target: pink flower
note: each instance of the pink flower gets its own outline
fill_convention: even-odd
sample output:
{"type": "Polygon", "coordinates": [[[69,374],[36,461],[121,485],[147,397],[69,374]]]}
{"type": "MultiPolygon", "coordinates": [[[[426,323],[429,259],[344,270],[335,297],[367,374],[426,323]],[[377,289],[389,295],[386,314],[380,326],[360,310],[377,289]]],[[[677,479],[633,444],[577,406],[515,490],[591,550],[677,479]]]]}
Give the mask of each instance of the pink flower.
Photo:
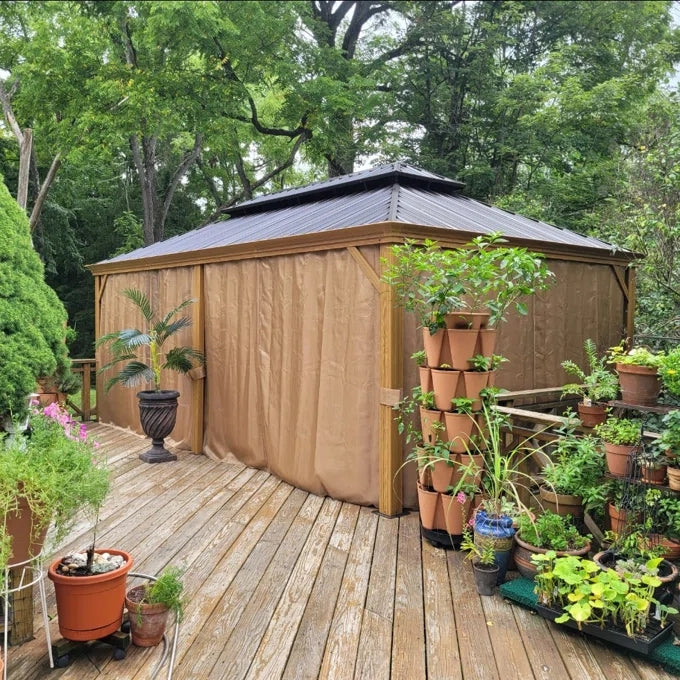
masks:
{"type": "Polygon", "coordinates": [[[469,527],[473,527],[474,525],[474,518],[471,517],[468,521],[467,524],[469,527]]]}
{"type": "Polygon", "coordinates": [[[461,505],[466,503],[465,502],[467,501],[467,497],[465,493],[461,491],[456,495],[456,499],[461,505]]]}

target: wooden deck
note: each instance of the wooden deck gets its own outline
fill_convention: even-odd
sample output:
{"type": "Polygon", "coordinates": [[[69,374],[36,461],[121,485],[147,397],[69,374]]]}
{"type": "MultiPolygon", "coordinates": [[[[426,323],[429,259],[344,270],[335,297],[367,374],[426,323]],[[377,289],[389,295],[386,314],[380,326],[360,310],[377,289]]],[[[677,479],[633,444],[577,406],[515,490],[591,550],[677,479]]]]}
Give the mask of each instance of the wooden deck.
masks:
{"type": "MultiPolygon", "coordinates": [[[[461,553],[438,550],[420,539],[417,514],[387,520],[370,509],[308,494],[258,470],[180,452],[179,462],[154,466],[141,463],[136,455],[147,446],[144,438],[95,423],[91,428],[107,453],[115,479],[114,488],[101,515],[98,546],[126,549],[135,559],[134,571],[155,574],[168,564],[185,566],[189,604],[181,630],[174,678],[183,680],[300,679],[323,678],[481,680],[539,679],[608,680],[666,680],[672,677],[659,667],[583,639],[497,597],[481,598],[476,593],[471,570],[461,553]]],[[[16,680],[53,677],[65,680],[148,679],[161,649],[130,648],[124,661],[112,661],[110,649],[98,645],[79,657],[67,668],[50,671],[41,616],[37,611],[35,640],[9,650],[9,677],[16,680]]],[[[86,522],[67,541],[69,548],[84,547],[91,539],[86,522]]],[[[55,614],[53,588],[47,582],[50,616],[55,614]]],[[[52,621],[52,637],[58,638],[57,621],[52,621]]]]}

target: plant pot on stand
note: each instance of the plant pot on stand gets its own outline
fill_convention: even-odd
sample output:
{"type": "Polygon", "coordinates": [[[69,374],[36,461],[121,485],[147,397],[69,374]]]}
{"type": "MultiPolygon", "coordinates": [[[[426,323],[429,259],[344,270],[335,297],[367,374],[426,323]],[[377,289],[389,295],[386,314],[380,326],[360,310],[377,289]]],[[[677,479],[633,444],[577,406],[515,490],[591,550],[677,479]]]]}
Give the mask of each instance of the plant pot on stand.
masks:
{"type": "Polygon", "coordinates": [[[656,405],[661,385],[657,369],[645,366],[617,363],[616,368],[619,378],[622,396],[623,401],[630,404],[644,406],[652,406],[656,405]]]}
{"type": "Polygon", "coordinates": [[[581,496],[563,494],[559,494],[552,491],[544,486],[539,487],[539,494],[544,510],[549,510],[555,514],[563,516],[570,515],[574,518],[580,518],[584,517],[583,500],[581,496]]]}
{"type": "Polygon", "coordinates": [[[167,450],[164,446],[164,440],[172,431],[176,422],[179,392],[174,390],[165,390],[155,391],[142,391],[137,394],[139,401],[140,420],[142,428],[145,434],[152,439],[152,448],[138,456],[141,460],[148,463],[158,463],[178,460],[177,456],[167,450]]]}
{"type": "Polygon", "coordinates": [[[605,422],[607,415],[606,407],[602,405],[598,404],[587,405],[580,401],[577,406],[578,415],[582,425],[591,428],[596,426],[605,422]]]}

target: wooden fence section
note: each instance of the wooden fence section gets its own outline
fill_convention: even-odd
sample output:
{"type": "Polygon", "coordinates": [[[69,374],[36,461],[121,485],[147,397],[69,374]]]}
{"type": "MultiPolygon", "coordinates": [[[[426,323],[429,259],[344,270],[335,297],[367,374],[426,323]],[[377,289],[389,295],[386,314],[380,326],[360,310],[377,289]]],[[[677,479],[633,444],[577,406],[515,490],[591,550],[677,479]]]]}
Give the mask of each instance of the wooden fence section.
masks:
{"type": "MultiPolygon", "coordinates": [[[[497,597],[479,598],[464,553],[437,549],[421,539],[417,512],[389,519],[368,508],[317,496],[293,487],[265,472],[177,450],[178,462],[147,466],[136,457],[147,445],[145,438],[103,424],[89,424],[89,428],[107,456],[115,483],[100,516],[97,539],[99,546],[129,550],[135,561],[133,571],[155,575],[167,565],[185,567],[186,615],[181,626],[174,680],[314,680],[435,680],[526,680],[530,678],[560,680],[672,680],[662,668],[582,638],[497,597]]],[[[62,680],[148,680],[162,649],[130,648],[124,661],[113,661],[110,648],[94,644],[67,668],[49,671],[41,616],[37,613],[34,640],[10,649],[7,661],[11,680],[57,679],[62,680]]],[[[85,518],[58,551],[84,547],[91,541],[91,525],[85,518]]],[[[48,583],[49,616],[55,615],[53,589],[48,583]]],[[[58,638],[57,621],[51,620],[52,636],[58,638]]]]}

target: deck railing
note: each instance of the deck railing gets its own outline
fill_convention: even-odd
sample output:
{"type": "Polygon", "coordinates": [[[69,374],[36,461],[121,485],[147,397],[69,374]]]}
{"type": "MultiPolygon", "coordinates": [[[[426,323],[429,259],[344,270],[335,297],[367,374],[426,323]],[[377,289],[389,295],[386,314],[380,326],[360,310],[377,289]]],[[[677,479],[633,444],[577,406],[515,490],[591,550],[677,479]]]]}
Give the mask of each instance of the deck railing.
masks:
{"type": "Polygon", "coordinates": [[[94,385],[94,381],[96,374],[96,359],[93,358],[89,359],[72,359],[72,369],[73,373],[81,375],[82,380],[81,389],[81,398],[80,407],[69,398],[67,400],[67,405],[74,410],[83,421],[97,420],[97,404],[91,404],[91,389],[94,385]]]}

